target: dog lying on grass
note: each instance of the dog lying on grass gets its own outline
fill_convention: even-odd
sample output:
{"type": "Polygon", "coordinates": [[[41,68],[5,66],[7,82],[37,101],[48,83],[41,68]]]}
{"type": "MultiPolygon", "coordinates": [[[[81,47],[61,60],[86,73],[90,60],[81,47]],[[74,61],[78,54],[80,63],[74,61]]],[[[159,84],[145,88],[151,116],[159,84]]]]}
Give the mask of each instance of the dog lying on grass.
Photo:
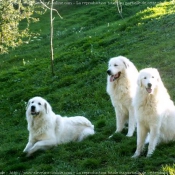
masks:
{"type": "Polygon", "coordinates": [[[57,145],[74,141],[81,141],[88,136],[94,134],[94,127],[89,120],[84,117],[80,116],[72,117],[62,117],[59,115],[57,115],[53,112],[51,107],[49,103],[44,99],[40,97],[35,97],[31,99],[30,99],[27,106],[26,115],[27,120],[28,124],[29,137],[28,142],[23,152],[27,153],[27,156],[29,156],[38,150],[44,150],[57,145]]]}

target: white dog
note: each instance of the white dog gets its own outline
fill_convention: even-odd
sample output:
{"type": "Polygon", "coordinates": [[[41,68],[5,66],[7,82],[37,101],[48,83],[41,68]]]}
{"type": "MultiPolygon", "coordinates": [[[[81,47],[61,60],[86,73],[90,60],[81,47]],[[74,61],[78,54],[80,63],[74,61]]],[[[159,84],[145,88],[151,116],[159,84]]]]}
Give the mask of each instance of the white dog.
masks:
{"type": "Polygon", "coordinates": [[[107,79],[107,92],[110,96],[113,105],[115,109],[116,117],[116,132],[120,132],[122,131],[124,127],[126,122],[129,121],[128,126],[128,131],[127,136],[132,136],[134,132],[135,128],[135,121],[134,110],[132,104],[132,100],[135,95],[137,83],[137,80],[138,72],[136,68],[132,62],[126,58],[122,56],[118,56],[110,59],[109,62],[107,73],[108,74],[107,79]]]}
{"type": "Polygon", "coordinates": [[[73,141],[81,141],[88,136],[94,134],[94,127],[89,120],[82,116],[72,117],[66,118],[68,117],[61,117],[60,115],[56,115],[52,110],[51,106],[50,105],[47,101],[40,97],[35,97],[31,99],[30,99],[27,106],[26,115],[28,124],[29,136],[29,140],[23,152],[27,153],[28,157],[29,156],[36,151],[40,149],[44,150],[50,147],[55,146],[59,144],[65,143],[73,141]]]}
{"type": "Polygon", "coordinates": [[[174,104],[171,100],[169,94],[164,86],[157,69],[153,68],[147,68],[140,71],[138,79],[138,86],[136,95],[134,101],[135,111],[137,122],[137,148],[133,158],[138,157],[141,153],[144,147],[146,137],[149,132],[149,144],[148,148],[147,157],[150,157],[155,149],[156,145],[161,142],[167,142],[171,140],[175,140],[175,109],[174,104]]]}

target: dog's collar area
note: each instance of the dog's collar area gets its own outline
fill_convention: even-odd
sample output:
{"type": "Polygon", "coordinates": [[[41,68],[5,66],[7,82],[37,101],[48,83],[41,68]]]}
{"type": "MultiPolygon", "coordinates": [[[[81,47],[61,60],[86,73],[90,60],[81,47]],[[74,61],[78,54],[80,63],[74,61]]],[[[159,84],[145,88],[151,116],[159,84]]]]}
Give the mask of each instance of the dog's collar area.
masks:
{"type": "Polygon", "coordinates": [[[116,73],[118,74],[112,75],[110,77],[110,82],[112,82],[119,78],[121,74],[121,72],[116,73]]]}

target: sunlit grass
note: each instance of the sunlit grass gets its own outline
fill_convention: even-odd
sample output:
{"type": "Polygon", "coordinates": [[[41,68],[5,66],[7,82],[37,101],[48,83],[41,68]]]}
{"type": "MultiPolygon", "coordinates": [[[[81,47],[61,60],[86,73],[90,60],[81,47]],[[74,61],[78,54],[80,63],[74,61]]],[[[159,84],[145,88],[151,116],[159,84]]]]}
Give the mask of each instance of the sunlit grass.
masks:
{"type": "Polygon", "coordinates": [[[164,167],[162,168],[164,172],[166,172],[170,175],[174,175],[175,173],[175,164],[171,165],[162,166],[164,167]]]}
{"type": "Polygon", "coordinates": [[[175,14],[175,2],[173,1],[169,2],[166,2],[158,4],[154,7],[150,8],[148,8],[139,14],[146,14],[141,18],[142,20],[147,19],[151,19],[160,18],[164,16],[165,15],[175,14]]]}

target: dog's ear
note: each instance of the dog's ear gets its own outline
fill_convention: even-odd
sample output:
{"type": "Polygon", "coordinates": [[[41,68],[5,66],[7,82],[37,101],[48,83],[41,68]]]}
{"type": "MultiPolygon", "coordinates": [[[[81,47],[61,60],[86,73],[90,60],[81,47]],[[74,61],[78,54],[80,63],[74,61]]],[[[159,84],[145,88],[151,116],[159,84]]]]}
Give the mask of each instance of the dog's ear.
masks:
{"type": "Polygon", "coordinates": [[[158,84],[161,80],[160,75],[158,75],[157,80],[158,84]]]}
{"type": "Polygon", "coordinates": [[[159,72],[156,68],[153,68],[154,73],[156,76],[157,82],[160,82],[161,80],[161,78],[159,72]]]}
{"type": "Polygon", "coordinates": [[[30,104],[30,99],[27,104],[26,109],[27,110],[30,104]]]}
{"type": "Polygon", "coordinates": [[[49,103],[47,102],[45,102],[44,107],[46,111],[46,114],[51,113],[49,112],[53,110],[52,109],[49,103]]]}
{"type": "Polygon", "coordinates": [[[156,69],[155,69],[157,73],[157,81],[160,82],[161,82],[161,78],[158,70],[156,69]]]}
{"type": "Polygon", "coordinates": [[[137,81],[137,85],[140,87],[142,87],[142,81],[140,76],[138,76],[137,81]]]}
{"type": "Polygon", "coordinates": [[[137,82],[138,86],[141,87],[142,87],[142,83],[140,79],[138,79],[137,82]]]}
{"type": "Polygon", "coordinates": [[[129,68],[129,63],[126,62],[128,61],[123,61],[124,66],[125,64],[126,69],[129,68]]]}
{"type": "Polygon", "coordinates": [[[48,104],[45,102],[44,106],[46,111],[46,115],[48,112],[48,104]]]}

